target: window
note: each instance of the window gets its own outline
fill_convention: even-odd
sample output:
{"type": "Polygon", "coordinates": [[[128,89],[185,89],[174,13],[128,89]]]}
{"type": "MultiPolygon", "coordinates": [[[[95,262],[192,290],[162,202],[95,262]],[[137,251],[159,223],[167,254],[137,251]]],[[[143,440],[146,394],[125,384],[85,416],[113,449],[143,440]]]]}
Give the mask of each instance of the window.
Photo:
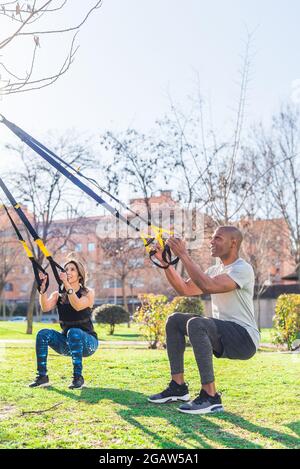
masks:
{"type": "Polygon", "coordinates": [[[122,286],[122,282],[118,279],[108,279],[103,282],[103,287],[104,289],[115,288],[121,288],[122,286]]]}
{"type": "Polygon", "coordinates": [[[132,248],[137,248],[142,247],[142,243],[140,239],[131,239],[128,244],[129,247],[132,248]]]}
{"type": "Polygon", "coordinates": [[[8,291],[12,291],[14,290],[13,285],[12,283],[6,283],[4,289],[5,291],[10,292],[8,291]]]}
{"type": "Polygon", "coordinates": [[[22,293],[26,293],[29,292],[29,284],[21,284],[20,290],[22,293]]]}
{"type": "Polygon", "coordinates": [[[88,252],[93,252],[95,249],[95,243],[88,243],[88,252]]]}
{"type": "Polygon", "coordinates": [[[142,279],[133,279],[129,281],[129,286],[133,288],[140,288],[144,287],[144,283],[142,279]]]}
{"type": "Polygon", "coordinates": [[[128,266],[134,268],[142,267],[144,264],[144,258],[132,258],[134,259],[130,259],[128,263],[128,266]]]}
{"type": "Polygon", "coordinates": [[[77,243],[75,246],[75,251],[77,252],[81,252],[82,250],[82,244],[81,243],[77,243]]]}

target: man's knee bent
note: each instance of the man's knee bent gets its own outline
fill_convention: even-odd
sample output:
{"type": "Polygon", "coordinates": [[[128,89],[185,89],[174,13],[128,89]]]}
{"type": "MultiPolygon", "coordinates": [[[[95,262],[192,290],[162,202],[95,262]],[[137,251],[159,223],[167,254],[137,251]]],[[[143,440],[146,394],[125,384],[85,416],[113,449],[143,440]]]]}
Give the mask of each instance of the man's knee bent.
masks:
{"type": "Polygon", "coordinates": [[[180,325],[183,316],[185,316],[185,314],[183,313],[173,313],[168,317],[165,328],[166,328],[166,333],[167,335],[173,331],[179,328],[179,323],[180,325]]]}
{"type": "Polygon", "coordinates": [[[191,318],[187,323],[187,331],[189,338],[195,332],[196,334],[203,333],[207,333],[206,320],[205,318],[198,316],[200,317],[191,318]]]}

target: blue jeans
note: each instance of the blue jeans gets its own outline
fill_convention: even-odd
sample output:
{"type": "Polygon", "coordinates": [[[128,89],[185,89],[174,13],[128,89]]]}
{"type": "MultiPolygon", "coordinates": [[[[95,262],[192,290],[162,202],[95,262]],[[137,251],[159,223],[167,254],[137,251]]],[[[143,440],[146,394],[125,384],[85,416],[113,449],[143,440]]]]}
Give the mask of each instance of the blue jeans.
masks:
{"type": "Polygon", "coordinates": [[[43,329],[37,334],[36,341],[37,368],[40,376],[45,376],[47,373],[47,367],[48,345],[59,354],[72,357],[74,371],[74,375],[82,375],[82,357],[86,357],[94,354],[98,347],[98,340],[90,334],[78,328],[70,328],[66,335],[52,329],[43,329]]]}

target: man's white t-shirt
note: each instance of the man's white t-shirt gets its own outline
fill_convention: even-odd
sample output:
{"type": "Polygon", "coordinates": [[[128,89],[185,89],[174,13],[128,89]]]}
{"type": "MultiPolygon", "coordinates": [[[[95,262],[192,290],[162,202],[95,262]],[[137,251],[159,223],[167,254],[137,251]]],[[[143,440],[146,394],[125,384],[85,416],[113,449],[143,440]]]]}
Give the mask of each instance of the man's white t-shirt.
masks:
{"type": "Polygon", "coordinates": [[[229,265],[225,265],[221,262],[207,269],[205,273],[211,277],[223,274],[227,274],[237,284],[239,288],[225,293],[211,294],[212,306],[212,314],[213,318],[223,320],[232,321],[240,325],[246,329],[253,341],[257,350],[260,342],[260,335],[255,318],[253,297],[255,280],[254,272],[252,266],[242,258],[238,258],[235,262],[229,265]]]}

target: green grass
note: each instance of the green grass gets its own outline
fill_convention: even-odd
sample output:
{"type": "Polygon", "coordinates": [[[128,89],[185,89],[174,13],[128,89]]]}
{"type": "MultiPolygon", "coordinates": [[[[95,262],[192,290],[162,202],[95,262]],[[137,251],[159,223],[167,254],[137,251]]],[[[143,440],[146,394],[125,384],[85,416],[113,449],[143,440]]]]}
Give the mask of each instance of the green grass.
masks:
{"type": "MultiPolygon", "coordinates": [[[[9,340],[10,339],[33,340],[39,330],[46,328],[51,328],[60,331],[61,329],[59,324],[33,323],[33,334],[31,335],[26,334],[26,322],[18,322],[0,321],[0,340],[3,339],[9,340]]],[[[101,341],[139,341],[144,340],[140,333],[137,324],[131,324],[129,329],[127,324],[116,325],[114,335],[109,335],[109,326],[96,324],[95,329],[101,341]]]]}
{"type": "MultiPolygon", "coordinates": [[[[0,339],[15,339],[30,340],[35,339],[36,334],[40,329],[47,328],[53,328],[57,330],[61,330],[59,324],[34,323],[33,335],[26,334],[26,323],[11,322],[7,321],[0,321],[0,339]]],[[[95,325],[96,331],[100,340],[105,341],[142,341],[144,339],[139,330],[138,325],[133,323],[128,329],[127,324],[121,324],[116,326],[114,335],[109,335],[109,327],[106,325],[95,325]]],[[[261,334],[261,342],[266,343],[271,343],[271,333],[272,329],[262,329],[261,334]]]]}
{"type": "MultiPolygon", "coordinates": [[[[118,347],[112,343],[104,343],[93,356],[84,360],[84,375],[89,388],[72,392],[67,388],[72,372],[70,357],[61,357],[50,350],[49,357],[49,371],[52,387],[48,389],[31,389],[26,386],[35,375],[35,362],[34,343],[22,343],[0,344],[1,401],[0,406],[0,448],[253,448],[300,448],[300,413],[299,398],[300,354],[258,352],[250,361],[214,360],[218,389],[223,392],[224,413],[207,416],[191,416],[179,413],[176,404],[156,406],[147,402],[147,396],[162,389],[168,381],[168,362],[166,352],[137,347],[128,341],[128,346],[118,347]]],[[[192,351],[189,347],[186,352],[186,377],[193,397],[199,388],[198,375],[192,351]]]]}

